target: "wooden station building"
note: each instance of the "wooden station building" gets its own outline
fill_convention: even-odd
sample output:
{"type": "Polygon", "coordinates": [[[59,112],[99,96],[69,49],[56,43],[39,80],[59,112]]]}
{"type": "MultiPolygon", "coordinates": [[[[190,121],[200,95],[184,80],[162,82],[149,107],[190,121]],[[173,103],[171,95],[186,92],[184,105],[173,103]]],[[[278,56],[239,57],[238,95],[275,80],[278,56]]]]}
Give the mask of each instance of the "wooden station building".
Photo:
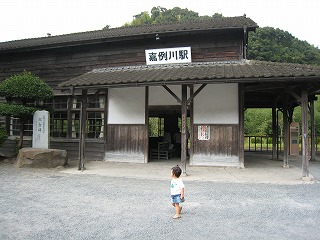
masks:
{"type": "MultiPolygon", "coordinates": [[[[284,113],[284,166],[288,166],[288,132],[293,110],[298,105],[302,106],[303,166],[303,177],[309,177],[308,159],[308,105],[312,116],[313,102],[320,87],[320,67],[303,65],[266,62],[247,60],[248,34],[258,28],[257,24],[249,18],[242,16],[203,21],[185,22],[174,24],[116,28],[112,29],[20,40],[0,43],[0,81],[14,74],[20,73],[24,70],[30,71],[44,80],[54,89],[55,95],[54,100],[44,104],[52,105],[53,111],[51,115],[51,148],[66,149],[71,158],[80,157],[79,169],[83,167],[83,159],[93,159],[107,161],[145,163],[149,162],[151,149],[156,149],[166,133],[172,135],[181,127],[181,165],[185,173],[187,162],[187,144],[189,132],[190,165],[244,167],[244,111],[248,108],[273,108],[273,129],[276,130],[276,110],[280,109],[284,113]],[[151,118],[158,123],[158,133],[151,133],[149,125],[151,118]]],[[[7,118],[6,126],[10,135],[17,134],[17,119],[7,118]]],[[[274,154],[276,136],[274,133],[274,154]]]]}

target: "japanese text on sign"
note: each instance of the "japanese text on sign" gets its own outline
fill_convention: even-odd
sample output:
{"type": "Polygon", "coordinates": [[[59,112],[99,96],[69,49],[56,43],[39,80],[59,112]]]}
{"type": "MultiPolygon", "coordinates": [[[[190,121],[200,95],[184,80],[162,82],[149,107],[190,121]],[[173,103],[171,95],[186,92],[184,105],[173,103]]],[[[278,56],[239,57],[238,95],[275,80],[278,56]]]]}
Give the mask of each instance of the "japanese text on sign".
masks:
{"type": "Polygon", "coordinates": [[[209,140],[210,138],[210,126],[202,125],[204,126],[198,126],[198,140],[209,140]]]}
{"type": "Polygon", "coordinates": [[[191,62],[191,47],[181,47],[179,48],[171,48],[155,49],[145,50],[146,63],[147,65],[160,64],[180,63],[184,63],[191,62]]]}

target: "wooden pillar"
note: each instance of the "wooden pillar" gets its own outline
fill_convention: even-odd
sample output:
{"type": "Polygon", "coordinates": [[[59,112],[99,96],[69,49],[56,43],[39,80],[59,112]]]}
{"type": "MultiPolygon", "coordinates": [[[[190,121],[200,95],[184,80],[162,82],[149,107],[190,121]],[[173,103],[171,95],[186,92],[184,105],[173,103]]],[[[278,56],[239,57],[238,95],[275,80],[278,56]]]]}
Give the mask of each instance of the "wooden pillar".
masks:
{"type": "Polygon", "coordinates": [[[316,155],[315,157],[316,151],[315,134],[315,125],[314,116],[315,118],[314,111],[314,100],[313,98],[310,102],[310,121],[311,137],[311,159],[309,160],[316,160],[316,155]]]}
{"type": "Polygon", "coordinates": [[[80,144],[80,156],[78,170],[84,170],[84,161],[85,153],[84,155],[85,149],[85,145],[86,131],[86,127],[87,111],[86,113],[88,99],[87,98],[87,89],[83,89],[82,92],[82,100],[81,113],[80,136],[80,140],[79,138],[80,144]]]}
{"type": "Polygon", "coordinates": [[[239,128],[238,133],[239,131],[239,168],[244,168],[244,88],[243,84],[239,84],[238,86],[238,90],[239,108],[239,128]]]}
{"type": "MultiPolygon", "coordinates": [[[[194,148],[193,150],[194,142],[194,111],[193,113],[194,107],[194,103],[193,99],[190,103],[190,127],[189,131],[190,135],[190,148],[189,157],[189,161],[192,165],[193,158],[193,156],[194,148]]],[[[190,96],[193,96],[194,92],[194,88],[193,85],[191,85],[189,86],[190,90],[190,96]]]]}
{"type": "Polygon", "coordinates": [[[104,109],[104,133],[103,131],[104,135],[104,154],[106,151],[107,147],[107,143],[108,127],[108,116],[109,102],[108,97],[109,93],[108,89],[109,88],[105,89],[104,100],[105,100],[104,109]]]}
{"type": "Polygon", "coordinates": [[[186,147],[187,141],[187,133],[186,135],[187,127],[187,85],[182,85],[182,97],[181,116],[181,157],[181,161],[182,171],[183,175],[187,175],[186,170],[186,156],[187,151],[186,147]]]}
{"type": "Polygon", "coordinates": [[[301,95],[301,105],[302,125],[302,172],[302,178],[309,178],[309,165],[308,154],[309,150],[308,143],[308,92],[304,89],[303,88],[301,95]]]}
{"type": "Polygon", "coordinates": [[[67,139],[72,138],[72,111],[71,111],[73,107],[73,97],[71,94],[69,97],[68,95],[67,108],[67,139]]]}
{"type": "Polygon", "coordinates": [[[276,106],[275,104],[272,108],[272,158],[273,160],[277,159],[277,111],[276,106]]]}
{"type": "Polygon", "coordinates": [[[145,88],[145,120],[144,135],[145,141],[144,148],[145,146],[144,153],[144,163],[147,163],[149,158],[149,88],[147,85],[145,88]]]}
{"type": "Polygon", "coordinates": [[[277,160],[279,160],[279,113],[280,109],[277,110],[276,119],[276,125],[277,123],[276,134],[277,138],[276,142],[277,148],[276,146],[277,151],[276,149],[277,155],[277,160]]]}
{"type": "Polygon", "coordinates": [[[289,166],[289,162],[288,158],[289,154],[289,130],[288,111],[288,100],[287,102],[288,97],[287,94],[284,98],[283,103],[283,145],[284,143],[283,150],[283,166],[284,168],[288,168],[289,166]]]}

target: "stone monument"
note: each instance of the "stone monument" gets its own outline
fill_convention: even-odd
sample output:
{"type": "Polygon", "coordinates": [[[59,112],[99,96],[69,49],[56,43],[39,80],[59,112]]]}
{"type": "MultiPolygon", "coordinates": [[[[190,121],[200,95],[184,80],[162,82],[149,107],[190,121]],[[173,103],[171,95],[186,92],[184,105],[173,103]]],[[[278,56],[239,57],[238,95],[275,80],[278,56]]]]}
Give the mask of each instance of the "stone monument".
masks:
{"type": "Polygon", "coordinates": [[[49,139],[49,121],[50,116],[48,111],[43,110],[39,110],[34,113],[33,120],[33,128],[32,147],[35,148],[39,148],[48,149],[50,148],[49,139]]]}
{"type": "Polygon", "coordinates": [[[18,154],[16,163],[16,167],[52,168],[60,166],[65,166],[68,160],[67,151],[58,149],[49,149],[50,146],[49,141],[49,112],[44,110],[40,111],[35,111],[33,118],[33,129],[32,148],[24,148],[20,149],[18,154]]]}

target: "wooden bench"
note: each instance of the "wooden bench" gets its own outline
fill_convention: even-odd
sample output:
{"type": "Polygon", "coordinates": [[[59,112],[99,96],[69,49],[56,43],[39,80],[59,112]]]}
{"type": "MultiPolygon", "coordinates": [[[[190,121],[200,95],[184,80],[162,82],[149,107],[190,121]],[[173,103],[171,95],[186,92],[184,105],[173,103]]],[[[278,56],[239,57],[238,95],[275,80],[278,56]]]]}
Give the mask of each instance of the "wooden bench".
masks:
{"type": "Polygon", "coordinates": [[[176,149],[169,149],[169,145],[168,142],[158,142],[158,148],[151,149],[150,154],[150,158],[153,159],[169,159],[169,158],[174,156],[175,150],[176,149]]]}

